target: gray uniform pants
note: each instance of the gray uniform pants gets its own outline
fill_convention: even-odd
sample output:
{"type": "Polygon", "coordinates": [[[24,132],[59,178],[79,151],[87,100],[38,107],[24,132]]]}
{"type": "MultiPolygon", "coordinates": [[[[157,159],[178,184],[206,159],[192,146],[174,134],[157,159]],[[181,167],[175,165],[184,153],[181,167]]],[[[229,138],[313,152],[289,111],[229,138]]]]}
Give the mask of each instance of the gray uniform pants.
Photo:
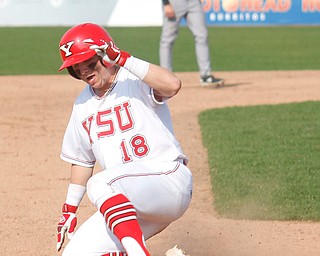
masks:
{"type": "Polygon", "coordinates": [[[210,75],[211,71],[210,57],[208,43],[208,33],[205,21],[205,15],[202,9],[200,0],[170,0],[170,4],[173,6],[175,13],[176,19],[169,19],[164,15],[163,25],[160,43],[160,48],[159,52],[160,58],[160,66],[164,67],[172,71],[172,51],[174,42],[178,35],[179,25],[182,18],[185,17],[188,27],[191,31],[194,37],[195,43],[195,51],[198,65],[201,76],[206,75],[210,75]]]}

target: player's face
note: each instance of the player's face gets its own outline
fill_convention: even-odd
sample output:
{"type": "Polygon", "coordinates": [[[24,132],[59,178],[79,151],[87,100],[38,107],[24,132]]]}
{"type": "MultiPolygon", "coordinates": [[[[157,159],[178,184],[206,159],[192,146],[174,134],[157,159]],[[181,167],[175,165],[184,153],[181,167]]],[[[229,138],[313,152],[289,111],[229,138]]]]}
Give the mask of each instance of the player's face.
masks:
{"type": "Polygon", "coordinates": [[[90,85],[95,89],[100,90],[109,89],[107,88],[111,85],[109,83],[111,75],[113,69],[106,68],[101,62],[99,56],[96,55],[91,58],[83,62],[76,64],[72,66],[75,72],[80,78],[82,80],[90,85]]]}

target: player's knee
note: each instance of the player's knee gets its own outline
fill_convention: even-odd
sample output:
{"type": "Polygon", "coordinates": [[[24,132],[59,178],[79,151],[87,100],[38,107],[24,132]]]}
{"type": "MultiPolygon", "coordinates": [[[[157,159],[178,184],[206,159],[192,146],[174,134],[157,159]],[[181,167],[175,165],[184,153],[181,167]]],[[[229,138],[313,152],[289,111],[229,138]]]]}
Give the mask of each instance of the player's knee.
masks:
{"type": "Polygon", "coordinates": [[[109,185],[105,179],[98,174],[96,174],[90,178],[87,184],[87,193],[88,197],[93,204],[99,208],[100,206],[104,201],[118,193],[120,193],[115,188],[109,185]]]}
{"type": "Polygon", "coordinates": [[[90,254],[85,254],[85,251],[83,247],[81,245],[85,243],[82,243],[78,241],[75,242],[75,240],[70,240],[67,244],[62,253],[62,256],[66,256],[83,255],[88,255],[90,254]]]}
{"type": "Polygon", "coordinates": [[[69,242],[62,253],[62,256],[68,256],[77,255],[75,253],[77,252],[75,252],[71,249],[70,248],[71,246],[69,244],[69,242]]]}

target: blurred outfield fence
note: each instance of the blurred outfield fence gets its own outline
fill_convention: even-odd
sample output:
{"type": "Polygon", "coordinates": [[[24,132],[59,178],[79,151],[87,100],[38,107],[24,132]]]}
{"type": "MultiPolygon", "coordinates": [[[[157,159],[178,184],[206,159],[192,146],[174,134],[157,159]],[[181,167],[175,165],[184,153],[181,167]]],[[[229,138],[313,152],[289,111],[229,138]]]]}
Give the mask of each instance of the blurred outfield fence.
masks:
{"type": "MultiPolygon", "coordinates": [[[[0,0],[0,26],[71,26],[83,22],[94,22],[104,26],[118,27],[139,26],[162,26],[162,0],[0,0]]],[[[204,10],[206,14],[206,20],[208,25],[217,26],[234,26],[279,25],[320,25],[320,0],[202,0],[204,10]]],[[[185,26],[185,20],[181,23],[185,26]]]]}

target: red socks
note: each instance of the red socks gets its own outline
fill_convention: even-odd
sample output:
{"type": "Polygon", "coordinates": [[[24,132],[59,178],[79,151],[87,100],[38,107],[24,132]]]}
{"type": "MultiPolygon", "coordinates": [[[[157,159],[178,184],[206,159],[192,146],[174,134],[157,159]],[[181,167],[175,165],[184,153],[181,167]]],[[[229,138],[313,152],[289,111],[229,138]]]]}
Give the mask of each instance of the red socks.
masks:
{"type": "MultiPolygon", "coordinates": [[[[100,211],[103,215],[110,230],[115,234],[122,244],[130,256],[131,252],[133,255],[151,256],[150,255],[146,248],[142,231],[137,220],[137,216],[134,207],[130,201],[122,194],[119,194],[115,196],[110,198],[104,202],[100,208],[100,211]]],[[[112,256],[114,254],[110,253],[108,255],[112,256]]],[[[124,254],[120,255],[126,256],[124,254]]]]}

